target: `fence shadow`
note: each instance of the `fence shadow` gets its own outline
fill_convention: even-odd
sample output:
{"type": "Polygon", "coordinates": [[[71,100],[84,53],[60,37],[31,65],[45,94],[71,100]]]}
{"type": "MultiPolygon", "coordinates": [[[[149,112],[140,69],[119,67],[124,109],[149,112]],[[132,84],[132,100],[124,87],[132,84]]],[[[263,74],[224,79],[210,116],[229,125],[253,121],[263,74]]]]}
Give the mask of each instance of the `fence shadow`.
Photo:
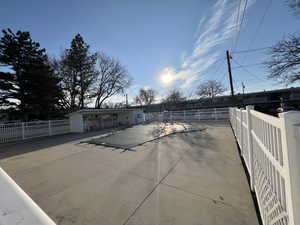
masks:
{"type": "Polygon", "coordinates": [[[83,133],[72,133],[59,135],[42,137],[29,139],[28,140],[8,143],[0,144],[0,160],[3,159],[14,156],[26,153],[43,150],[44,149],[58,145],[59,145],[74,141],[79,141],[83,139],[101,135],[113,132],[125,128],[121,128],[119,129],[109,129],[94,131],[83,133]]]}

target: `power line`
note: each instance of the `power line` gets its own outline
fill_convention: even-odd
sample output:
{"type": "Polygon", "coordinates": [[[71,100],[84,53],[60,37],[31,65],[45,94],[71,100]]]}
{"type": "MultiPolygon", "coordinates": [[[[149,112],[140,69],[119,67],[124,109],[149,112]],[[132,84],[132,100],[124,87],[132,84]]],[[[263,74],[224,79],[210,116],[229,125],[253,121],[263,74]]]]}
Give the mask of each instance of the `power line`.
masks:
{"type": "Polygon", "coordinates": [[[235,67],[232,67],[232,69],[236,69],[244,67],[248,67],[260,65],[263,65],[265,63],[255,63],[253,64],[249,64],[235,67]]]}
{"type": "Polygon", "coordinates": [[[239,63],[234,59],[233,60],[234,62],[240,66],[240,68],[241,68],[246,72],[257,79],[258,79],[265,82],[265,79],[263,79],[257,76],[253,73],[249,71],[249,70],[239,63]]]}
{"type": "Polygon", "coordinates": [[[220,60],[221,63],[218,67],[215,68],[218,68],[214,71],[213,76],[216,74],[217,74],[218,70],[219,71],[223,64],[222,64],[224,61],[223,61],[225,59],[221,58],[222,60],[221,62],[220,60]]]}
{"type": "Polygon", "coordinates": [[[223,82],[225,77],[227,73],[226,71],[222,74],[224,75],[220,78],[222,79],[219,79],[219,81],[223,82]]]}
{"type": "Polygon", "coordinates": [[[236,25],[234,26],[236,26],[238,30],[236,31],[238,31],[240,27],[239,28],[240,22],[239,24],[240,18],[240,12],[241,4],[242,0],[240,0],[239,3],[237,15],[236,20],[236,25]]]}
{"type": "MultiPolygon", "coordinates": [[[[261,17],[257,27],[256,28],[256,29],[252,38],[249,43],[248,47],[249,48],[242,53],[245,53],[254,52],[269,49],[267,48],[261,48],[253,50],[250,50],[252,46],[256,40],[258,36],[259,31],[260,31],[263,24],[268,11],[272,4],[272,1],[274,0],[269,0],[269,2],[267,4],[263,13],[263,16],[261,17]]],[[[243,63],[246,57],[245,55],[242,60],[243,63]]]]}
{"type": "MultiPolygon", "coordinates": [[[[210,74],[212,74],[212,76],[210,78],[212,79],[215,75],[220,69],[222,66],[223,60],[225,59],[221,58],[218,58],[220,59],[216,60],[215,65],[216,67],[213,68],[215,68],[214,72],[209,73],[210,74]],[[218,64],[220,66],[217,67],[218,64]]],[[[203,75],[208,74],[208,73],[207,73],[206,73],[203,75]]],[[[203,76],[202,77],[203,79],[203,76]]]]}
{"type": "Polygon", "coordinates": [[[266,7],[263,14],[262,18],[261,18],[259,23],[254,33],[254,35],[248,47],[249,50],[255,41],[258,35],[257,35],[262,26],[263,23],[265,19],[267,13],[269,9],[272,4],[272,1],[274,0],[269,0],[269,2],[266,7]]]}
{"type": "Polygon", "coordinates": [[[253,49],[249,49],[243,50],[233,52],[231,53],[238,54],[252,52],[260,51],[272,48],[271,46],[269,47],[265,47],[253,49]]]}
{"type": "MultiPolygon", "coordinates": [[[[234,51],[236,50],[238,43],[240,35],[241,28],[242,28],[245,17],[247,7],[248,1],[249,0],[245,0],[245,2],[243,12],[241,21],[239,27],[237,36],[233,50],[234,51]]],[[[240,10],[240,9],[241,8],[237,9],[240,10]]]]}

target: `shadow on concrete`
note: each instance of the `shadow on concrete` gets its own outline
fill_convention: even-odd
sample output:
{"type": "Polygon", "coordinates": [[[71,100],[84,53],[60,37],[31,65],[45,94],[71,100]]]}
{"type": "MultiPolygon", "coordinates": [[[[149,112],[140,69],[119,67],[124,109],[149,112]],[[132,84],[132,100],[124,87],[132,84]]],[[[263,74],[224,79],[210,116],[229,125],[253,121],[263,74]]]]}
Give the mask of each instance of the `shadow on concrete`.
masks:
{"type": "MultiPolygon", "coordinates": [[[[73,133],[60,135],[35,138],[29,139],[24,141],[0,144],[0,159],[2,159],[26,153],[35,151],[39,151],[50,147],[63,144],[74,141],[81,141],[81,143],[90,143],[99,138],[93,138],[88,140],[81,140],[88,138],[106,134],[126,129],[131,127],[122,127],[117,129],[108,129],[88,132],[86,133],[73,133]]],[[[156,127],[148,131],[148,135],[153,137],[148,140],[145,140],[141,142],[130,146],[132,148],[141,144],[161,138],[167,136],[171,138],[173,134],[166,134],[166,128],[165,130],[166,123],[156,123],[156,127]]],[[[211,125],[219,127],[224,127],[229,125],[227,121],[202,121],[199,123],[191,123],[187,122],[186,124],[196,124],[211,125]]],[[[199,141],[194,141],[193,139],[187,138],[185,141],[194,146],[205,145],[198,139],[201,139],[200,135],[199,137],[195,138],[199,141]]],[[[139,126],[146,126],[150,124],[147,123],[139,126]]],[[[183,138],[184,138],[184,135],[179,135],[183,138]]],[[[120,146],[124,148],[124,146],[120,146]]]]}
{"type": "Polygon", "coordinates": [[[204,130],[204,128],[197,128],[192,129],[188,128],[183,124],[160,123],[154,123],[150,124],[143,125],[143,124],[130,128],[108,136],[96,138],[94,138],[80,142],[83,143],[98,145],[120,149],[127,150],[131,150],[136,147],[142,145],[146,143],[155,141],[159,139],[163,138],[180,133],[195,132],[204,130]]]}
{"type": "Polygon", "coordinates": [[[14,142],[10,143],[0,144],[0,159],[2,159],[22,154],[35,151],[39,151],[50,147],[63,144],[74,141],[79,141],[79,140],[87,138],[101,135],[118,131],[126,128],[121,128],[117,129],[108,129],[88,132],[86,133],[72,133],[59,135],[42,137],[29,139],[24,141],[14,142]]]}

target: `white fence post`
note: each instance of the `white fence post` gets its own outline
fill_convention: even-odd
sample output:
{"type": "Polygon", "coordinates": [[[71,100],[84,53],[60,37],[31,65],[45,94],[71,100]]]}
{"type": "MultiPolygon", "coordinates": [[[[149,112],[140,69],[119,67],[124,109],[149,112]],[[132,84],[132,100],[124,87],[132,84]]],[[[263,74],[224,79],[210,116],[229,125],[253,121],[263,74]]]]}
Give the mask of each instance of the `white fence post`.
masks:
{"type": "Polygon", "coordinates": [[[251,111],[249,111],[254,109],[254,107],[252,106],[246,106],[247,116],[247,132],[248,146],[249,164],[250,184],[251,190],[254,191],[254,181],[255,183],[254,177],[254,173],[253,156],[253,147],[252,130],[252,126],[251,111]]]}
{"type": "Polygon", "coordinates": [[[22,123],[22,138],[24,141],[25,137],[25,126],[23,121],[22,123]]]}
{"type": "Polygon", "coordinates": [[[215,120],[219,119],[218,118],[217,113],[217,109],[215,107],[214,110],[215,120]]]}
{"type": "Polygon", "coordinates": [[[48,123],[49,136],[53,135],[52,134],[51,124],[51,120],[49,120],[48,123]]]}
{"type": "Polygon", "coordinates": [[[300,125],[300,112],[294,111],[279,114],[282,122],[282,132],[281,130],[282,144],[283,156],[284,162],[288,164],[285,165],[286,169],[286,180],[285,184],[287,201],[287,211],[289,215],[290,225],[296,225],[300,224],[300,162],[300,125]]]}
{"type": "Polygon", "coordinates": [[[243,137],[243,110],[241,109],[239,109],[240,113],[240,146],[243,157],[244,157],[244,153],[245,149],[243,149],[243,140],[244,142],[243,137]]]}
{"type": "Polygon", "coordinates": [[[239,109],[235,108],[234,107],[234,112],[235,116],[234,114],[236,122],[235,125],[236,130],[235,128],[236,133],[236,137],[238,137],[237,133],[238,135],[237,130],[238,132],[238,125],[237,114],[237,110],[239,109]]]}

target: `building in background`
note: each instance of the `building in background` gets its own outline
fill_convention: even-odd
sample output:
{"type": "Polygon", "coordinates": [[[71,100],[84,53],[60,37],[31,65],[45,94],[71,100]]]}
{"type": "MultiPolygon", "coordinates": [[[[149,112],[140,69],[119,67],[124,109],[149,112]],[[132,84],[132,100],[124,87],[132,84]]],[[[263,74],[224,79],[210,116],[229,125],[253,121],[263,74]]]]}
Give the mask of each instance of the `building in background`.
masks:
{"type": "Polygon", "coordinates": [[[145,122],[145,116],[142,110],[138,109],[127,109],[85,109],[74,112],[69,114],[70,122],[70,126],[71,132],[80,132],[80,133],[88,131],[123,126],[128,126],[145,122]]]}

